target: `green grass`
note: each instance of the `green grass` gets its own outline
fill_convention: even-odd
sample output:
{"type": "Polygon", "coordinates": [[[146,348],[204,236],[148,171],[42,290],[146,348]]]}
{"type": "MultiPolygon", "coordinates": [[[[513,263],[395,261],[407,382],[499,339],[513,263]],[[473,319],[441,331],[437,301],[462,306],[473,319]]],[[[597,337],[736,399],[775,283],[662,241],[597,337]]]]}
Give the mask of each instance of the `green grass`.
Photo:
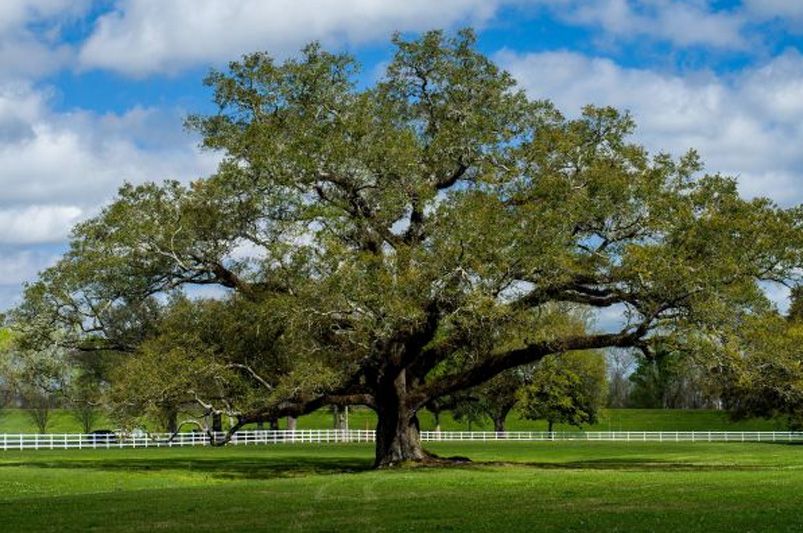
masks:
{"type": "MultiPolygon", "coordinates": [[[[30,418],[25,410],[21,409],[3,409],[0,413],[0,433],[34,433],[38,432],[34,423],[30,418]]],[[[77,433],[81,432],[81,426],[72,415],[69,410],[61,409],[54,409],[51,413],[48,428],[48,433],[77,433]]],[[[100,415],[95,429],[106,428],[115,428],[114,424],[108,420],[105,416],[100,415]]]]}
{"type": "MultiPolygon", "coordinates": [[[[730,421],[727,414],[723,411],[707,410],[631,409],[603,409],[597,424],[582,428],[591,431],[689,431],[694,430],[705,431],[728,430],[733,431],[750,430],[786,430],[783,420],[772,420],[752,419],[736,422],[730,421]]],[[[20,409],[6,409],[0,413],[0,433],[37,433],[36,427],[24,411],[20,409]]],[[[58,409],[51,413],[52,421],[47,430],[51,433],[81,432],[80,426],[68,410],[58,409]]],[[[298,429],[317,429],[333,427],[333,417],[330,410],[323,409],[300,418],[298,422],[298,429]]],[[[376,415],[367,408],[350,408],[349,424],[352,429],[374,429],[376,422],[376,415]]],[[[545,431],[547,427],[544,421],[522,420],[515,411],[508,417],[507,426],[508,431],[545,431]]],[[[441,415],[441,429],[445,431],[454,430],[468,431],[468,423],[455,421],[448,412],[441,415]]],[[[420,417],[423,430],[435,429],[434,416],[426,411],[420,417]]],[[[101,416],[94,429],[107,428],[114,429],[118,425],[101,416]]],[[[481,424],[473,423],[471,429],[475,431],[489,431],[494,428],[489,421],[481,424]]],[[[577,431],[575,427],[559,424],[554,428],[558,431],[577,431]]],[[[286,428],[286,423],[283,419],[279,425],[286,428]]]]}
{"type": "Polygon", "coordinates": [[[367,445],[289,445],[222,448],[30,452],[0,453],[0,522],[4,531],[216,531],[261,530],[343,531],[363,530],[388,531],[540,530],[739,531],[760,530],[797,531],[803,529],[803,446],[773,444],[611,443],[506,443],[488,445],[479,443],[431,443],[432,450],[443,455],[468,455],[476,461],[471,465],[446,468],[411,468],[388,471],[370,471],[372,448],[367,445]]]}
{"type": "MultiPolygon", "coordinates": [[[[783,420],[750,419],[736,422],[730,421],[725,411],[707,410],[633,409],[602,409],[598,424],[586,426],[582,429],[590,431],[726,431],[786,430],[783,420]]],[[[300,418],[298,422],[298,428],[308,429],[333,427],[333,416],[329,410],[321,410],[300,418]]],[[[547,424],[543,421],[523,420],[515,411],[508,416],[506,427],[507,431],[547,431],[547,424]]],[[[351,408],[348,425],[353,429],[371,429],[375,427],[376,419],[372,411],[362,408],[351,408]]],[[[441,416],[441,429],[445,431],[456,430],[468,431],[468,423],[455,421],[448,412],[441,416]]],[[[424,412],[419,419],[423,430],[435,430],[434,417],[430,412],[424,412]]],[[[473,423],[471,429],[475,431],[493,431],[493,426],[489,420],[481,424],[473,423]]],[[[568,425],[556,424],[555,431],[577,431],[578,428],[568,425]]]]}

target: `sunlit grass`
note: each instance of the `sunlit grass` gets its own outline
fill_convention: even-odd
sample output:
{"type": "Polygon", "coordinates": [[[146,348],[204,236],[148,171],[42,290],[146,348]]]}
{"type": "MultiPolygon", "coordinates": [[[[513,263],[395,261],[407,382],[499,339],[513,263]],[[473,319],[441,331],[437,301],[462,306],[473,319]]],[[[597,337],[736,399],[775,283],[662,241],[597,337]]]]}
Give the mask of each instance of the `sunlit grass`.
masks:
{"type": "Polygon", "coordinates": [[[382,530],[581,530],[598,529],[688,531],[800,530],[803,526],[803,446],[729,443],[502,443],[432,443],[431,449],[442,455],[466,455],[475,460],[472,465],[447,468],[405,468],[392,471],[371,471],[371,445],[287,445],[220,448],[13,452],[0,453],[0,523],[5,531],[143,531],[152,529],[182,531],[289,530],[325,531],[382,530]]]}

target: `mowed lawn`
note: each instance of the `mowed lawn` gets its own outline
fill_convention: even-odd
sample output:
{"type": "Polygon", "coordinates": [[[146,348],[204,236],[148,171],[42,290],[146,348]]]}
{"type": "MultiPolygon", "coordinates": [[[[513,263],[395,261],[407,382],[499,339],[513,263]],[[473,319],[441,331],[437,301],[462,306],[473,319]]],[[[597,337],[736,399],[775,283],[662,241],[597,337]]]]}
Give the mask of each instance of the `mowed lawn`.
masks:
{"type": "Polygon", "coordinates": [[[803,531],[803,446],[786,444],[696,443],[591,443],[586,442],[506,443],[431,443],[431,449],[442,455],[465,455],[475,460],[471,465],[445,468],[405,468],[387,471],[370,471],[372,448],[365,444],[253,446],[249,447],[0,453],[0,531],[219,531],[262,530],[335,531],[529,531],[536,530],[719,531],[803,531]]]}

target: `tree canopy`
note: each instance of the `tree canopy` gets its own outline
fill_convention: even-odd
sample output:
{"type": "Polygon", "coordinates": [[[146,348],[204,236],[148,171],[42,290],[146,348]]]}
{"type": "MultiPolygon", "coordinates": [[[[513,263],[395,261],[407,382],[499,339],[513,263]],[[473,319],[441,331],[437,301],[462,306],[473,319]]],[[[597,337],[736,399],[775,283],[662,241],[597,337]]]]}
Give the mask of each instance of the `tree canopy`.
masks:
{"type": "Polygon", "coordinates": [[[378,411],[376,466],[430,459],[418,441],[417,411],[431,401],[478,385],[504,371],[560,353],[609,347],[635,347],[647,353],[656,339],[671,337],[717,346],[717,332],[745,316],[770,309],[758,281],[792,282],[802,262],[802,209],[780,209],[768,199],[741,199],[734,178],[704,174],[697,154],[651,154],[630,139],[635,124],[627,112],[588,106],[578,117],[565,117],[550,102],[529,98],[509,75],[476,49],[472,30],[452,35],[434,30],[411,40],[394,36],[395,53],[380,81],[365,87],[357,83],[358,66],[352,57],[309,45],[296,57],[279,63],[265,53],[250,54],[207,77],[219,112],[189,117],[187,125],[202,136],[202,145],[225,156],[216,173],[185,185],[173,181],[123,186],[114,202],[74,229],[68,253],[26,290],[25,301],[16,314],[30,348],[56,342],[71,349],[133,353],[131,373],[143,375],[156,365],[177,363],[163,379],[196,380],[175,388],[207,408],[234,417],[240,425],[257,419],[301,414],[329,403],[364,404],[378,411]],[[567,307],[621,309],[627,321],[619,331],[582,331],[561,327],[567,307]],[[221,287],[218,302],[195,301],[169,332],[159,325],[167,296],[191,286],[221,287]],[[265,393],[258,402],[249,391],[265,393]]]}
{"type": "Polygon", "coordinates": [[[604,355],[596,351],[581,351],[568,353],[561,356],[549,355],[539,362],[533,374],[532,380],[518,391],[519,409],[524,418],[535,420],[546,420],[548,424],[548,431],[552,432],[555,423],[563,423],[580,427],[584,424],[593,424],[597,422],[598,413],[605,401],[606,370],[604,355]]]}

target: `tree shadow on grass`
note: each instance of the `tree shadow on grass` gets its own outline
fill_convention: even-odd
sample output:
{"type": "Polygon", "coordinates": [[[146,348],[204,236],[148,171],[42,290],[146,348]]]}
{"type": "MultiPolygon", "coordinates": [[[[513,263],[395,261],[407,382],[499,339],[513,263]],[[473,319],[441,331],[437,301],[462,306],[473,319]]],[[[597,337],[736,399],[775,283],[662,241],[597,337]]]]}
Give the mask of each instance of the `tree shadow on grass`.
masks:
{"type": "Polygon", "coordinates": [[[372,462],[370,458],[341,457],[335,456],[317,457],[310,455],[284,455],[280,457],[256,456],[247,457],[207,457],[201,458],[158,456],[133,458],[113,457],[99,459],[79,460],[74,459],[38,461],[19,461],[0,464],[0,473],[3,467],[20,466],[59,469],[91,469],[104,471],[147,472],[169,471],[195,473],[221,479],[234,480],[238,479],[251,480],[298,477],[313,475],[353,473],[371,470],[372,462]]]}
{"type": "Polygon", "coordinates": [[[475,467],[481,465],[498,467],[507,466],[528,467],[546,470],[593,470],[604,471],[609,470],[624,471],[749,471],[770,470],[778,467],[766,465],[684,462],[667,460],[663,461],[652,458],[648,459],[635,457],[631,459],[626,458],[606,459],[559,462],[492,462],[474,463],[475,467]]]}
{"type": "MultiPolygon", "coordinates": [[[[126,457],[124,449],[100,458],[83,458],[79,455],[68,455],[75,452],[68,452],[62,457],[38,457],[32,454],[29,460],[8,461],[0,463],[0,474],[4,467],[20,466],[59,469],[91,469],[103,471],[150,472],[169,471],[194,473],[227,480],[252,480],[299,477],[314,475],[359,473],[371,470],[373,461],[369,454],[363,457],[351,455],[316,454],[316,450],[300,450],[287,453],[287,449],[276,455],[267,452],[267,447],[254,452],[235,456],[218,455],[210,454],[199,458],[186,453],[161,455],[157,452],[146,456],[126,457]]],[[[620,456],[557,462],[519,461],[480,461],[463,463],[422,466],[423,471],[441,468],[469,469],[487,467],[521,467],[546,470],[691,471],[746,471],[786,469],[788,465],[729,463],[725,461],[712,463],[689,461],[679,461],[670,457],[663,459],[655,456],[645,457],[642,453],[628,457],[620,456]]],[[[800,446],[795,443],[761,443],[768,447],[781,446],[800,446]]]]}

